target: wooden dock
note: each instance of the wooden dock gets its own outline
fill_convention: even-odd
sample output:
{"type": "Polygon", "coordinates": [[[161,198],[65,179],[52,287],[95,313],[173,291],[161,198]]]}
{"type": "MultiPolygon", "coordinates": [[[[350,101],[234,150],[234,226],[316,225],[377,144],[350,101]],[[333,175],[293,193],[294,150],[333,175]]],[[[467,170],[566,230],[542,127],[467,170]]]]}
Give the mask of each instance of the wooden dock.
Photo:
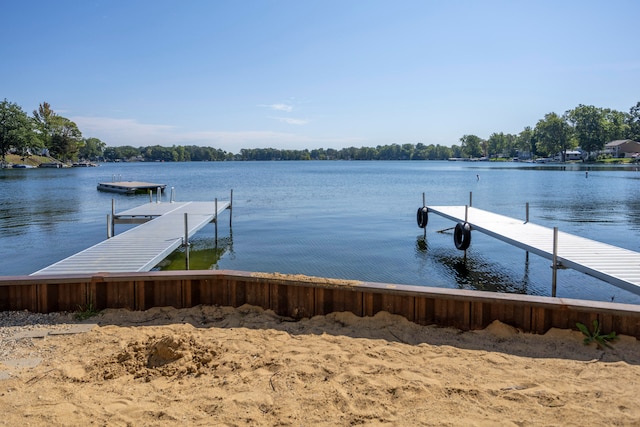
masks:
{"type": "Polygon", "coordinates": [[[552,229],[521,220],[466,206],[428,206],[428,211],[459,223],[468,222],[472,230],[476,230],[525,250],[553,261],[555,256],[554,275],[556,267],[566,267],[579,271],[636,294],[640,295],[640,253],[552,229]],[[557,239],[553,238],[557,231],[557,239]]]}
{"type": "Polygon", "coordinates": [[[32,274],[33,275],[62,275],[107,272],[142,272],[149,271],[176,249],[183,245],[188,230],[187,239],[212,221],[217,224],[218,216],[226,209],[231,209],[231,202],[197,202],[147,203],[113,216],[113,224],[126,223],[139,225],[32,274]]]}

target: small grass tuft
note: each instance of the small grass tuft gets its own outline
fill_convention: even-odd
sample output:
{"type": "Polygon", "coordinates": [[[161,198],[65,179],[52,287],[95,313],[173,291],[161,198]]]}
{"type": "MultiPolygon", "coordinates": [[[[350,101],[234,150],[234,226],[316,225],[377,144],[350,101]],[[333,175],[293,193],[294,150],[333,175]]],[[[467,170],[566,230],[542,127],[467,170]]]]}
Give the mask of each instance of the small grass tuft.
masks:
{"type": "Polygon", "coordinates": [[[618,338],[615,332],[613,332],[606,334],[601,333],[601,328],[599,323],[597,319],[593,319],[593,329],[591,332],[584,324],[580,323],[576,323],[577,328],[585,335],[584,342],[585,346],[595,342],[599,349],[604,349],[604,347],[611,348],[613,347],[608,343],[614,341],[618,338]]]}
{"type": "Polygon", "coordinates": [[[98,315],[100,311],[96,309],[92,302],[88,304],[83,306],[79,305],[78,310],[75,315],[76,320],[82,321],[98,315]]]}

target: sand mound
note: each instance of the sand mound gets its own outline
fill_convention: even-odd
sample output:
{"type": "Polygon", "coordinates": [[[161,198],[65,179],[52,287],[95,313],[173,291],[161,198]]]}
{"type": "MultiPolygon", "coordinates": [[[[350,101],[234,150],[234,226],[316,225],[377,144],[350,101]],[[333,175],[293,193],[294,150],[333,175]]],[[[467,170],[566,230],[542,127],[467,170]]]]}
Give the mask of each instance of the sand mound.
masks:
{"type": "Polygon", "coordinates": [[[125,348],[102,363],[98,363],[96,377],[107,380],[121,377],[128,374],[133,375],[134,378],[143,378],[146,382],[158,377],[182,377],[186,375],[194,375],[198,376],[210,371],[214,366],[218,351],[213,345],[199,342],[191,335],[186,336],[172,335],[156,336],[154,335],[143,341],[132,341],[126,344],[125,348]]]}

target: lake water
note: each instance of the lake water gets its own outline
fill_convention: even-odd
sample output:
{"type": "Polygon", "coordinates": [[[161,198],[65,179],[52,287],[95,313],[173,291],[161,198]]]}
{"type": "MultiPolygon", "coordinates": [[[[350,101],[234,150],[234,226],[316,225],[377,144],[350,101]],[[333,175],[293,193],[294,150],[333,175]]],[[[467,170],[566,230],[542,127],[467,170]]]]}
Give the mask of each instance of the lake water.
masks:
{"type": "MultiPolygon", "coordinates": [[[[551,293],[551,261],[526,252],[476,231],[466,257],[454,247],[451,233],[436,232],[454,226],[453,222],[430,214],[426,240],[415,219],[424,191],[428,205],[465,205],[473,192],[473,206],[512,217],[525,218],[525,205],[529,201],[531,222],[640,252],[640,174],[635,167],[590,168],[588,178],[581,166],[547,167],[515,163],[405,161],[363,162],[310,161],[306,162],[108,163],[94,168],[0,170],[0,275],[27,275],[106,239],[107,219],[114,198],[117,212],[149,201],[147,195],[129,196],[96,191],[96,183],[115,179],[163,183],[175,188],[177,201],[227,199],[233,188],[233,228],[229,228],[227,211],[220,218],[218,251],[215,247],[213,224],[193,237],[192,267],[287,273],[401,284],[546,295],[551,293]]],[[[639,304],[640,297],[573,270],[559,270],[557,296],[639,304]]],[[[170,268],[182,268],[179,252],[170,268]]],[[[116,233],[123,231],[125,226],[116,226],[116,233]]],[[[162,199],[168,201],[169,190],[162,199]]]]}

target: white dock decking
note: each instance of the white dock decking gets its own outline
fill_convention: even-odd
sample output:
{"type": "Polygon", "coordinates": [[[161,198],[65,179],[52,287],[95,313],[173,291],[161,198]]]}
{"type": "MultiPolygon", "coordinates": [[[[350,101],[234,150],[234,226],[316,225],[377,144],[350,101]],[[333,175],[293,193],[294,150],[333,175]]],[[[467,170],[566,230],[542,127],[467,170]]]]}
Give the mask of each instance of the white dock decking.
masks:
{"type": "MultiPolygon", "coordinates": [[[[570,234],[558,231],[557,244],[557,260],[560,265],[592,276],[633,293],[640,295],[640,253],[570,234]]],[[[468,206],[466,222],[470,224],[472,230],[479,231],[520,248],[548,259],[553,259],[554,246],[553,229],[468,206]]],[[[465,222],[465,206],[429,206],[427,210],[456,222],[465,222]]]]}
{"type": "Polygon", "coordinates": [[[31,274],[36,275],[70,274],[108,272],[138,272],[149,271],[172,252],[183,244],[185,233],[185,213],[187,214],[188,236],[192,236],[207,224],[217,219],[220,214],[231,206],[231,202],[219,202],[213,202],[194,202],[148,203],[115,215],[115,223],[144,223],[106,240],[87,249],[31,274]]]}

